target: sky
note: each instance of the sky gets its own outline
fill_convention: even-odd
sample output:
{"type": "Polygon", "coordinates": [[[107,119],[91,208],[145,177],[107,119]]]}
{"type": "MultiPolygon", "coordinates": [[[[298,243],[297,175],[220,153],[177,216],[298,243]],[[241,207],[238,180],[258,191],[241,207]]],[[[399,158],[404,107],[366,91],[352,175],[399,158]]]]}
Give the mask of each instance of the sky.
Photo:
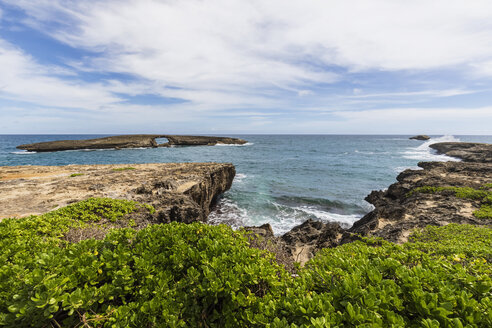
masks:
{"type": "Polygon", "coordinates": [[[320,0],[98,0],[0,0],[0,134],[109,134],[132,133],[195,134],[461,134],[492,135],[492,1],[416,0],[346,0],[342,1],[320,0]]]}

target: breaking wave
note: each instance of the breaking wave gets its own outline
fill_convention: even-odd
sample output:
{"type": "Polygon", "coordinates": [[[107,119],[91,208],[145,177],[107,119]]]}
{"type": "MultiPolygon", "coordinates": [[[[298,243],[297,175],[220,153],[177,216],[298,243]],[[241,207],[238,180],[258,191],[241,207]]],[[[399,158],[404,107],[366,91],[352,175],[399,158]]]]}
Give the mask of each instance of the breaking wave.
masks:
{"type": "Polygon", "coordinates": [[[408,150],[402,152],[404,158],[423,161],[460,161],[460,160],[449,156],[438,154],[433,149],[429,147],[431,144],[443,142],[458,142],[461,140],[453,136],[447,135],[437,138],[433,138],[425,142],[417,147],[408,148],[408,150]]]}

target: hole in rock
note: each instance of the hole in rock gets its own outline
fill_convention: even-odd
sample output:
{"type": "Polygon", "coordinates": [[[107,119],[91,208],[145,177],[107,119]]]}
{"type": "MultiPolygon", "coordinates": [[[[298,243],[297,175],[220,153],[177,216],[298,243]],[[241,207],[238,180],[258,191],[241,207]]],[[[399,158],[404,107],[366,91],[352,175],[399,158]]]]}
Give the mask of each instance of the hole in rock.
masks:
{"type": "Polygon", "coordinates": [[[156,138],[155,140],[158,145],[161,145],[166,144],[170,141],[166,138],[156,138]]]}

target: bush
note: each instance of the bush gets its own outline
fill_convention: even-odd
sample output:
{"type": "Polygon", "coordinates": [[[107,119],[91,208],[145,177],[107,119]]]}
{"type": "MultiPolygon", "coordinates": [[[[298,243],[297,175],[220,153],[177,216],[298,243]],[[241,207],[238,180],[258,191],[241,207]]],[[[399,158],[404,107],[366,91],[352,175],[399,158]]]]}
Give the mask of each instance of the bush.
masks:
{"type": "Polygon", "coordinates": [[[136,202],[92,199],[37,217],[3,220],[0,224],[0,325],[11,327],[73,327],[77,326],[106,327],[414,327],[492,327],[491,272],[492,229],[460,225],[427,228],[411,236],[411,242],[400,246],[379,239],[367,239],[321,251],[294,277],[275,261],[273,254],[250,247],[243,233],[234,231],[225,226],[209,226],[201,223],[153,225],[138,231],[129,228],[112,230],[103,240],[88,239],[78,243],[68,243],[62,237],[72,226],[92,224],[95,220],[117,220],[140,206],[136,202]]]}

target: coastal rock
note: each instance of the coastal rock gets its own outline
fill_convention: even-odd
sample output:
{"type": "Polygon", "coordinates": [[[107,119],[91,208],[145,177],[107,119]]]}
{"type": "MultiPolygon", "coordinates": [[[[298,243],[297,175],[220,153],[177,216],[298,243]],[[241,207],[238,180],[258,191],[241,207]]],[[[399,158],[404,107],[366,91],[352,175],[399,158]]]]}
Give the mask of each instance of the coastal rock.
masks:
{"type": "Polygon", "coordinates": [[[100,165],[36,166],[9,166],[0,167],[0,218],[11,217],[22,217],[34,214],[41,214],[90,197],[105,197],[132,200],[152,205],[156,210],[148,222],[159,223],[175,221],[183,222],[206,221],[212,205],[218,196],[230,188],[235,175],[235,167],[231,164],[203,163],[160,164],[100,165]]]}
{"type": "Polygon", "coordinates": [[[281,237],[281,240],[285,243],[291,254],[295,262],[299,262],[302,266],[317,253],[316,252],[324,248],[333,247],[340,245],[350,239],[350,234],[346,233],[344,229],[337,223],[325,223],[310,219],[295,227],[281,237]]]}
{"type": "Polygon", "coordinates": [[[268,223],[258,227],[244,227],[243,230],[247,231],[252,247],[269,250],[276,255],[277,261],[282,264],[287,268],[294,272],[294,262],[298,262],[302,266],[320,250],[329,247],[334,247],[360,238],[357,236],[347,232],[336,223],[325,223],[310,219],[295,227],[285,234],[281,236],[274,236],[271,226],[268,223]]]}
{"type": "Polygon", "coordinates": [[[194,146],[205,145],[228,144],[237,144],[241,145],[247,143],[247,141],[238,138],[222,137],[197,136],[190,136],[168,135],[163,136],[169,140],[169,145],[184,146],[194,146]]]}
{"type": "Polygon", "coordinates": [[[429,136],[425,135],[415,135],[417,136],[413,136],[408,139],[419,140],[429,140],[430,138],[429,136]]]}
{"type": "Polygon", "coordinates": [[[415,192],[416,187],[467,187],[475,189],[479,189],[492,182],[492,163],[438,162],[422,162],[418,164],[424,170],[406,170],[397,177],[398,182],[390,186],[387,191],[374,191],[366,197],[367,201],[375,206],[374,210],[355,223],[348,231],[365,236],[374,236],[381,237],[387,240],[400,243],[406,242],[412,231],[417,228],[423,228],[428,225],[445,225],[451,223],[482,225],[490,225],[490,220],[476,218],[473,213],[480,208],[480,200],[457,197],[454,191],[448,190],[433,193],[415,192]]]}
{"type": "Polygon", "coordinates": [[[445,142],[432,144],[429,146],[440,154],[444,154],[453,157],[459,158],[467,162],[492,163],[492,144],[478,143],[452,142],[445,142]]]}
{"type": "Polygon", "coordinates": [[[192,146],[205,145],[228,144],[245,144],[247,141],[241,139],[225,137],[191,136],[165,135],[122,135],[118,136],[114,136],[101,138],[80,140],[64,140],[44,142],[20,145],[16,148],[29,151],[44,152],[87,149],[111,149],[134,148],[148,148],[176,146],[192,146]],[[161,144],[157,144],[156,138],[166,138],[169,142],[161,144]]]}

